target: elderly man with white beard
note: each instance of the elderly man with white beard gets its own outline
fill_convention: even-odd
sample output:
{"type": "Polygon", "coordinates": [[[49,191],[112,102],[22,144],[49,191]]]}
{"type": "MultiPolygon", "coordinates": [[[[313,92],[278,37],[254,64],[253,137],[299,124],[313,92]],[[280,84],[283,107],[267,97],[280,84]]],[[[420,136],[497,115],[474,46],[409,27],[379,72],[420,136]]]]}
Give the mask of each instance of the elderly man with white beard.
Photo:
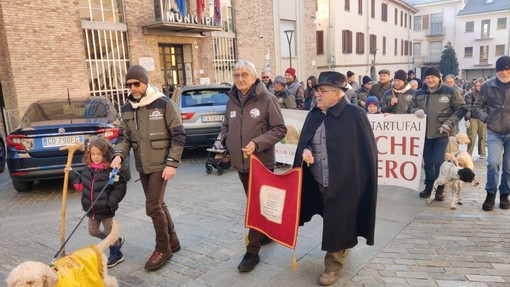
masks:
{"type": "Polygon", "coordinates": [[[488,153],[487,162],[487,181],[486,186],[487,196],[481,208],[485,211],[490,211],[494,209],[496,195],[499,187],[500,197],[500,203],[499,205],[501,209],[510,209],[510,203],[509,199],[510,189],[510,104],[507,103],[510,98],[510,56],[502,56],[496,62],[496,78],[486,81],[481,87],[472,109],[472,117],[480,119],[482,122],[487,124],[487,149],[488,153]],[[500,179],[500,172],[501,166],[503,171],[500,179]]]}

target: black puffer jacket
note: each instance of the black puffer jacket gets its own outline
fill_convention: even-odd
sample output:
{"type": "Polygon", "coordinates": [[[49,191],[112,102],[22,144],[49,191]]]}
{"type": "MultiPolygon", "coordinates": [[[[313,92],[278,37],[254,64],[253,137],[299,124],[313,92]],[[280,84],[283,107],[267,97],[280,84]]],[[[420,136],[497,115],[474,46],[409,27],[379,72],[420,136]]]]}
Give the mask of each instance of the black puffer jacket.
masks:
{"type": "MultiPolygon", "coordinates": [[[[87,211],[101,191],[108,183],[110,173],[112,169],[108,168],[96,167],[98,165],[94,165],[86,167],[82,170],[81,174],[77,172],[70,173],[70,179],[76,189],[82,192],[81,202],[84,211],[87,211]]],[[[115,216],[115,212],[118,208],[120,202],[126,194],[126,182],[123,176],[119,172],[118,177],[113,185],[107,187],[88,214],[89,217],[97,219],[109,218],[115,216]]]]}
{"type": "Polygon", "coordinates": [[[506,94],[502,94],[498,84],[499,79],[495,78],[487,81],[482,84],[478,97],[475,101],[472,108],[472,117],[478,119],[487,124],[487,129],[497,133],[510,133],[510,89],[506,89],[506,94]]]}

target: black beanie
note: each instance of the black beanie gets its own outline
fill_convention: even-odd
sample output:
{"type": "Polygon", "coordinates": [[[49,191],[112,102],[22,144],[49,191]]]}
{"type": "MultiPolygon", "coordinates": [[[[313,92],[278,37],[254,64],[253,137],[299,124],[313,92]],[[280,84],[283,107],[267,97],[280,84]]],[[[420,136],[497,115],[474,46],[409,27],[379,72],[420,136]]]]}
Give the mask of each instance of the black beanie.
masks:
{"type": "Polygon", "coordinates": [[[362,85],[364,85],[370,82],[372,82],[372,79],[370,77],[365,75],[362,79],[362,85]]]}
{"type": "Polygon", "coordinates": [[[426,69],[423,75],[423,78],[425,78],[430,75],[433,75],[441,79],[441,75],[439,69],[436,67],[430,67],[426,69]]]}
{"type": "Polygon", "coordinates": [[[508,69],[510,69],[510,57],[508,56],[501,56],[496,62],[496,71],[502,71],[508,69]]]}
{"type": "Polygon", "coordinates": [[[145,83],[143,84],[148,84],[148,73],[146,69],[142,66],[137,64],[137,65],[130,66],[126,74],[126,81],[133,79],[139,80],[139,81],[145,83]]]}
{"type": "Polygon", "coordinates": [[[395,72],[394,79],[398,79],[404,82],[408,81],[407,80],[407,75],[405,71],[400,69],[395,72]]]}

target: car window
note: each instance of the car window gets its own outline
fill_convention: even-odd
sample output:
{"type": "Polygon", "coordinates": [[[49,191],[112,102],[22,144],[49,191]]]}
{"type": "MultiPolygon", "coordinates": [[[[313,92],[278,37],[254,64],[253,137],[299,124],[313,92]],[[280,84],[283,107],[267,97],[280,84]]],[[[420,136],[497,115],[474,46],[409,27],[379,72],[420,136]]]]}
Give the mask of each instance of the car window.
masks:
{"type": "Polygon", "coordinates": [[[35,103],[30,106],[24,116],[22,121],[25,123],[40,121],[50,120],[73,119],[98,118],[104,118],[108,116],[107,106],[101,100],[95,99],[88,99],[84,101],[82,100],[69,103],[66,101],[60,102],[35,103]]]}
{"type": "Polygon", "coordinates": [[[209,106],[213,106],[226,105],[229,99],[226,94],[227,90],[222,91],[220,90],[198,90],[185,92],[181,95],[182,107],[209,106]]]}

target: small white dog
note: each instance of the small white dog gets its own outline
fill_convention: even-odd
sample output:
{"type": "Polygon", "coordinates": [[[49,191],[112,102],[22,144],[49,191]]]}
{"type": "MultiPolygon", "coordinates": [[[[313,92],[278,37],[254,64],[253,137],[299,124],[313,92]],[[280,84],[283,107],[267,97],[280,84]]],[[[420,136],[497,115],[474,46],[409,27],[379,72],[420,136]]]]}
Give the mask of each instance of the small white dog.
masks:
{"type": "Polygon", "coordinates": [[[435,199],[437,187],[444,184],[444,192],[446,193],[451,190],[452,196],[451,195],[450,209],[456,209],[455,203],[462,205],[461,196],[461,186],[462,182],[470,182],[473,186],[477,186],[478,182],[475,177],[475,175],[471,169],[466,167],[462,168],[457,165],[455,161],[450,160],[446,160],[440,167],[440,171],[438,177],[434,183],[430,197],[426,201],[427,205],[431,204],[435,199]]]}
{"type": "Polygon", "coordinates": [[[56,260],[52,267],[40,262],[30,261],[26,261],[15,267],[10,273],[7,279],[7,287],[47,287],[60,286],[64,287],[69,286],[96,286],[117,287],[118,283],[116,278],[107,274],[107,258],[103,251],[111,245],[115,243],[119,235],[119,226],[117,220],[113,218],[113,225],[112,230],[106,238],[97,244],[76,251],[71,254],[56,260]]]}

